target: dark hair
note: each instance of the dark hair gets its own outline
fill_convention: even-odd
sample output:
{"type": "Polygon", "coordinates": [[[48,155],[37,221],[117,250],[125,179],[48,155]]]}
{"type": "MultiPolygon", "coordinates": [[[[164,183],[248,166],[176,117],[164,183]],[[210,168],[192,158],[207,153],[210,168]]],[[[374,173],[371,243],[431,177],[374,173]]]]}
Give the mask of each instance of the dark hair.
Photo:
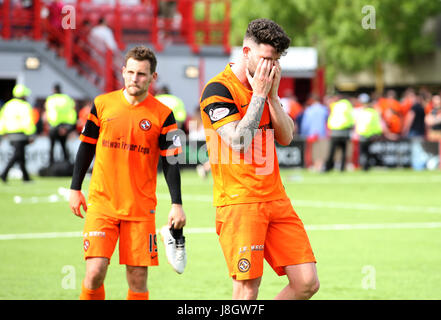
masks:
{"type": "Polygon", "coordinates": [[[53,89],[55,93],[61,93],[61,85],[59,83],[55,83],[57,84],[54,84],[53,89]]]}
{"type": "Polygon", "coordinates": [[[148,60],[150,63],[150,70],[152,74],[156,71],[157,61],[155,54],[151,49],[143,46],[136,46],[128,51],[125,57],[125,64],[127,64],[127,61],[131,58],[140,61],[148,60]]]}
{"type": "Polygon", "coordinates": [[[259,44],[268,44],[274,47],[279,54],[283,54],[289,47],[291,40],[285,32],[282,27],[273,21],[268,19],[260,18],[261,19],[256,19],[250,22],[245,35],[245,39],[250,39],[259,44]]]}

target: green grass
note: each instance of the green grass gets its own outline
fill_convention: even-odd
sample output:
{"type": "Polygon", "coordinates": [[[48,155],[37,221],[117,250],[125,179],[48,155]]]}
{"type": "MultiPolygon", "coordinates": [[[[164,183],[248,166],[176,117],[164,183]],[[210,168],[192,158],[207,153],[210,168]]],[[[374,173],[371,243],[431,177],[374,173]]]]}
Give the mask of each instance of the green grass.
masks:
{"type": "MultiPolygon", "coordinates": [[[[306,226],[316,258],[321,287],[313,299],[441,299],[441,226],[441,198],[438,193],[441,185],[441,172],[417,172],[406,170],[375,170],[367,173],[355,172],[316,174],[301,170],[282,170],[282,178],[294,207],[306,226]],[[331,230],[337,224],[353,227],[345,230],[331,230]],[[438,223],[429,228],[427,223],[438,223]],[[355,228],[362,224],[365,229],[355,228]]],[[[81,237],[0,240],[0,299],[78,299],[85,268],[81,237]]],[[[148,284],[151,299],[231,299],[231,284],[216,233],[186,233],[188,262],[185,272],[181,275],[174,273],[166,261],[163,245],[159,244],[160,267],[150,267],[148,284]]],[[[28,184],[12,180],[6,185],[0,185],[0,239],[8,234],[29,234],[82,231],[84,221],[71,213],[66,200],[47,202],[50,196],[56,201],[59,187],[68,188],[71,179],[61,178],[36,178],[34,183],[28,184]],[[14,196],[21,196],[22,202],[18,204],[14,202],[14,196]]],[[[182,176],[184,206],[187,216],[187,228],[214,228],[215,211],[211,204],[212,184],[211,178],[202,181],[192,170],[184,170],[182,176]]],[[[118,249],[112,259],[105,283],[107,299],[125,299],[127,290],[124,266],[119,265],[118,249]]],[[[258,299],[272,299],[287,282],[286,277],[279,277],[266,265],[258,299]]],[[[166,222],[170,203],[166,184],[161,174],[158,178],[158,203],[157,228],[166,222]]],[[[88,180],[84,183],[87,191],[88,180]]]]}

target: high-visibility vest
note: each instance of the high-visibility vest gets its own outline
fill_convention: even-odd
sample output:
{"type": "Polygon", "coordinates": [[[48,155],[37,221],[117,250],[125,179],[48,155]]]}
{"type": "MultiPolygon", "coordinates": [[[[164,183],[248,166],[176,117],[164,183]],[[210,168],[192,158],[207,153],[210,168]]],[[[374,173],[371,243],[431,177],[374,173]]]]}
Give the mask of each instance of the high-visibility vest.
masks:
{"type": "Polygon", "coordinates": [[[58,93],[52,95],[47,98],[45,104],[47,119],[49,123],[53,128],[61,124],[68,124],[75,125],[77,118],[77,114],[75,108],[75,104],[74,100],[65,94],[58,93]]]}
{"type": "Polygon", "coordinates": [[[161,94],[154,97],[157,99],[168,107],[172,110],[176,121],[179,122],[184,122],[187,116],[185,107],[184,103],[180,98],[173,95],[167,94],[161,94]]]}
{"type": "Polygon", "coordinates": [[[342,99],[330,105],[330,114],[328,118],[328,125],[329,129],[334,130],[342,130],[351,128],[354,124],[354,121],[352,113],[353,108],[351,103],[346,99],[342,99]]]}
{"type": "Polygon", "coordinates": [[[360,110],[358,116],[356,120],[355,129],[357,133],[361,136],[367,138],[376,135],[380,135],[382,132],[381,122],[379,113],[375,109],[371,108],[364,108],[360,110]]]}
{"type": "Polygon", "coordinates": [[[3,107],[0,112],[0,134],[20,133],[24,133],[26,135],[33,135],[36,131],[36,127],[33,120],[32,111],[32,106],[27,102],[21,99],[13,98],[6,103],[3,107]]]}

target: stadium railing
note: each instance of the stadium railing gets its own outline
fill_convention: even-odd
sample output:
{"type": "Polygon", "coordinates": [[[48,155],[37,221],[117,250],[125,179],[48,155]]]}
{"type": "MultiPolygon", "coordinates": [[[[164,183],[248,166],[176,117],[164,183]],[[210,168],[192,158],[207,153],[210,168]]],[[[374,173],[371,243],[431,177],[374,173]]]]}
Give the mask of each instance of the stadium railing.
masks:
{"type": "MultiPolygon", "coordinates": [[[[43,0],[34,0],[31,7],[23,7],[20,2],[9,0],[4,0],[0,5],[0,16],[1,36],[2,40],[26,38],[35,41],[46,41],[50,47],[66,60],[67,66],[76,68],[78,72],[93,80],[94,84],[101,90],[106,91],[121,87],[122,80],[115,71],[119,70],[122,57],[120,52],[101,52],[92,44],[88,41],[83,22],[88,21],[90,26],[95,25],[99,18],[104,17],[108,22],[114,33],[119,48],[122,52],[129,43],[151,43],[158,52],[163,51],[168,42],[188,45],[194,53],[199,53],[201,45],[221,45],[226,53],[230,52],[229,38],[230,28],[230,0],[176,0],[176,14],[173,18],[160,15],[159,8],[160,2],[168,2],[173,0],[142,0],[140,5],[123,5],[121,0],[115,0],[115,5],[100,5],[79,0],[75,3],[69,4],[70,8],[74,8],[74,28],[68,27],[60,30],[50,25],[48,17],[48,6],[43,0]],[[109,68],[103,68],[102,60],[109,68]],[[212,17],[214,11],[217,17],[212,17]],[[59,47],[54,49],[54,43],[59,47]]],[[[65,10],[62,20],[70,10],[65,10]]]]}

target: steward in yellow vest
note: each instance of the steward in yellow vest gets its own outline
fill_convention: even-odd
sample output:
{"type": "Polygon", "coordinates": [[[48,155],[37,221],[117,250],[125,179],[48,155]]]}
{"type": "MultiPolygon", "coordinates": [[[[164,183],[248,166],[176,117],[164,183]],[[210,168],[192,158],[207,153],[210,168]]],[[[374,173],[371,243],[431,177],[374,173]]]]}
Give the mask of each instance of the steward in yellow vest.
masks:
{"type": "Polygon", "coordinates": [[[365,93],[359,95],[358,99],[362,107],[357,113],[355,120],[355,132],[359,135],[360,147],[360,154],[359,161],[364,171],[367,171],[375,162],[375,155],[370,150],[370,146],[378,137],[382,135],[382,128],[380,114],[372,107],[370,96],[365,93]]]}
{"type": "Polygon", "coordinates": [[[25,146],[33,140],[32,136],[37,131],[33,119],[33,115],[32,106],[26,101],[26,97],[30,95],[31,92],[29,88],[21,84],[17,84],[13,89],[13,99],[9,100],[3,107],[0,112],[0,135],[6,136],[14,149],[13,156],[8,162],[0,177],[6,184],[9,169],[10,170],[15,163],[18,163],[22,172],[23,181],[29,181],[31,180],[27,171],[26,167],[25,150],[25,146]]]}
{"type": "Polygon", "coordinates": [[[346,155],[347,143],[350,139],[352,129],[354,125],[353,112],[353,107],[350,101],[346,99],[340,99],[330,105],[330,113],[328,119],[328,127],[330,130],[331,142],[330,151],[325,166],[325,171],[329,171],[334,168],[334,157],[337,149],[341,149],[342,155],[340,165],[340,171],[344,171],[346,163],[346,155]]]}
{"type": "Polygon", "coordinates": [[[53,89],[53,94],[47,97],[45,104],[45,117],[47,122],[50,126],[49,132],[50,144],[50,151],[49,166],[52,166],[54,162],[54,147],[57,140],[61,145],[65,161],[69,162],[69,155],[66,146],[67,135],[76,129],[77,113],[75,107],[75,101],[70,97],[68,95],[61,92],[61,86],[57,83],[53,89]]]}

